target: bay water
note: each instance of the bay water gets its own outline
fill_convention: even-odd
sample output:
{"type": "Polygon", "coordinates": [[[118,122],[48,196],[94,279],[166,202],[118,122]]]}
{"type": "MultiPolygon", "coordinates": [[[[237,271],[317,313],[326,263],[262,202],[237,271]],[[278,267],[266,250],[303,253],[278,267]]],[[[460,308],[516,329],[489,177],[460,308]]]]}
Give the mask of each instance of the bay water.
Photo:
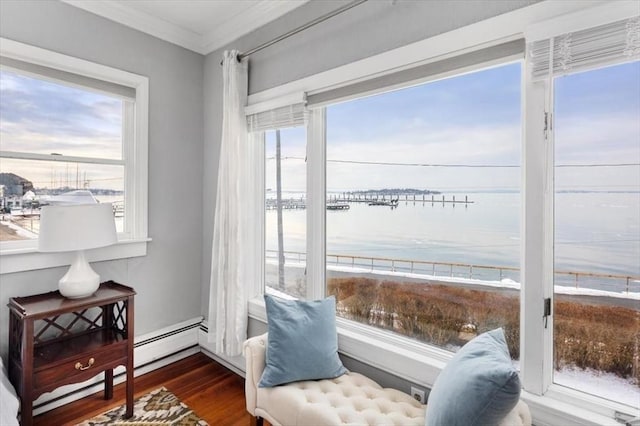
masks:
{"type": "MultiPolygon", "coordinates": [[[[435,201],[422,202],[422,196],[418,195],[416,202],[401,200],[397,207],[383,206],[370,206],[365,203],[351,203],[349,210],[327,210],[326,215],[326,254],[435,262],[455,263],[519,268],[521,251],[521,193],[507,193],[487,193],[445,194],[446,200],[451,200],[453,194],[460,201],[467,194],[470,204],[441,203],[442,195],[435,195],[435,201]]],[[[554,248],[555,270],[601,274],[640,276],[640,192],[566,192],[555,195],[555,233],[554,248]]],[[[306,210],[284,210],[283,215],[284,251],[306,252],[306,210]]],[[[276,210],[266,210],[266,250],[277,250],[276,210]]],[[[597,288],[599,280],[583,279],[580,285],[597,288]]],[[[519,282],[519,272],[508,272],[503,276],[519,282]]],[[[300,198],[305,194],[289,195],[293,198],[300,198]]],[[[606,289],[620,291],[625,288],[606,289]]]]}

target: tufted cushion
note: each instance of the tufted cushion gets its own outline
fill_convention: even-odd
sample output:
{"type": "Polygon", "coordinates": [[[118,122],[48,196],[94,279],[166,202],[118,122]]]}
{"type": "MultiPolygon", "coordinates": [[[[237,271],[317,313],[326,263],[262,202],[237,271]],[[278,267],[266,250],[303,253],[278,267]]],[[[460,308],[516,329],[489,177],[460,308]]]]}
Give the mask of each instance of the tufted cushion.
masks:
{"type": "Polygon", "coordinates": [[[257,394],[257,408],[267,410],[274,423],[286,425],[294,424],[319,426],[326,425],[396,425],[401,426],[424,425],[424,406],[406,394],[394,389],[383,389],[374,381],[358,373],[350,372],[337,378],[314,381],[303,381],[272,388],[259,388],[257,394]]]}

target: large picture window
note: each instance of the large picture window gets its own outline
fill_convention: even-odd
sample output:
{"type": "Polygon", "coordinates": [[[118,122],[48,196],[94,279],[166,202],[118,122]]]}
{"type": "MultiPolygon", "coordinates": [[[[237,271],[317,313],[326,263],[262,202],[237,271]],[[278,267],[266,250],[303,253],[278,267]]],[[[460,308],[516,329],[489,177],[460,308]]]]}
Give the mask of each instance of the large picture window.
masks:
{"type": "Polygon", "coordinates": [[[454,352],[477,334],[499,327],[504,327],[512,358],[519,359],[519,285],[520,150],[521,142],[520,111],[521,64],[517,62],[327,107],[327,188],[326,237],[327,293],[337,296],[339,316],[398,333],[454,352]]]}
{"type": "MultiPolygon", "coordinates": [[[[317,75],[317,88],[306,93],[309,121],[306,160],[306,242],[305,262],[307,292],[290,297],[336,296],[340,350],[346,355],[415,383],[433,384],[442,366],[468,341],[484,331],[502,327],[523,386],[522,398],[532,407],[535,423],[601,423],[637,417],[639,392],[638,360],[640,259],[640,119],[640,21],[627,6],[615,6],[617,17],[600,18],[601,8],[532,25],[521,38],[474,49],[476,39],[460,52],[399,64],[393,69],[360,70],[361,62],[348,69],[351,80],[326,82],[333,75],[317,75]]],[[[290,162],[302,160],[302,154],[291,154],[290,162]]],[[[314,87],[313,79],[304,79],[304,87],[314,87]]]]}

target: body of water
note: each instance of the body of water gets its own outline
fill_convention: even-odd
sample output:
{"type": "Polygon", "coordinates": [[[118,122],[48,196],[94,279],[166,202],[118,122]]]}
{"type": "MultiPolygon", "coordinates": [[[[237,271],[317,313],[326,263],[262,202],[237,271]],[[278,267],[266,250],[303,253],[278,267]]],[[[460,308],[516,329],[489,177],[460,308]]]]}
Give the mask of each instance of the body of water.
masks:
{"type": "MultiPolygon", "coordinates": [[[[416,201],[400,201],[398,207],[370,206],[365,203],[350,203],[350,210],[328,210],[326,216],[326,254],[471,264],[519,268],[521,251],[520,243],[521,197],[519,193],[468,193],[469,198],[474,204],[447,204],[416,201]]],[[[557,271],[569,271],[640,276],[640,193],[557,193],[555,200],[555,267],[557,271]]],[[[284,246],[286,251],[306,252],[306,210],[287,210],[283,212],[284,246]]],[[[266,215],[266,250],[277,250],[276,210],[267,210],[266,215]]],[[[520,280],[516,272],[507,278],[520,280]]],[[[463,199],[465,194],[455,194],[457,199],[463,199]]],[[[446,199],[450,201],[451,195],[446,193],[446,199]]]]}

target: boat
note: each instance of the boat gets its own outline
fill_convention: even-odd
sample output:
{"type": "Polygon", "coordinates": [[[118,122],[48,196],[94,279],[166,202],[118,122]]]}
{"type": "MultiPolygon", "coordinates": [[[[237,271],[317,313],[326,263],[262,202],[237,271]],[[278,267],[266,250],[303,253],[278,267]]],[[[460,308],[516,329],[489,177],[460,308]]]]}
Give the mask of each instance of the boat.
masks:
{"type": "Polygon", "coordinates": [[[370,206],[386,206],[397,207],[399,203],[399,199],[392,199],[388,201],[384,200],[377,200],[371,201],[367,204],[370,206]]]}
{"type": "Polygon", "coordinates": [[[329,203],[326,205],[326,209],[329,210],[346,210],[350,209],[350,205],[346,203],[329,203]]]}
{"type": "Polygon", "coordinates": [[[40,197],[40,205],[66,205],[89,204],[95,204],[99,202],[89,190],[74,190],[57,195],[43,196],[40,197]]]}

